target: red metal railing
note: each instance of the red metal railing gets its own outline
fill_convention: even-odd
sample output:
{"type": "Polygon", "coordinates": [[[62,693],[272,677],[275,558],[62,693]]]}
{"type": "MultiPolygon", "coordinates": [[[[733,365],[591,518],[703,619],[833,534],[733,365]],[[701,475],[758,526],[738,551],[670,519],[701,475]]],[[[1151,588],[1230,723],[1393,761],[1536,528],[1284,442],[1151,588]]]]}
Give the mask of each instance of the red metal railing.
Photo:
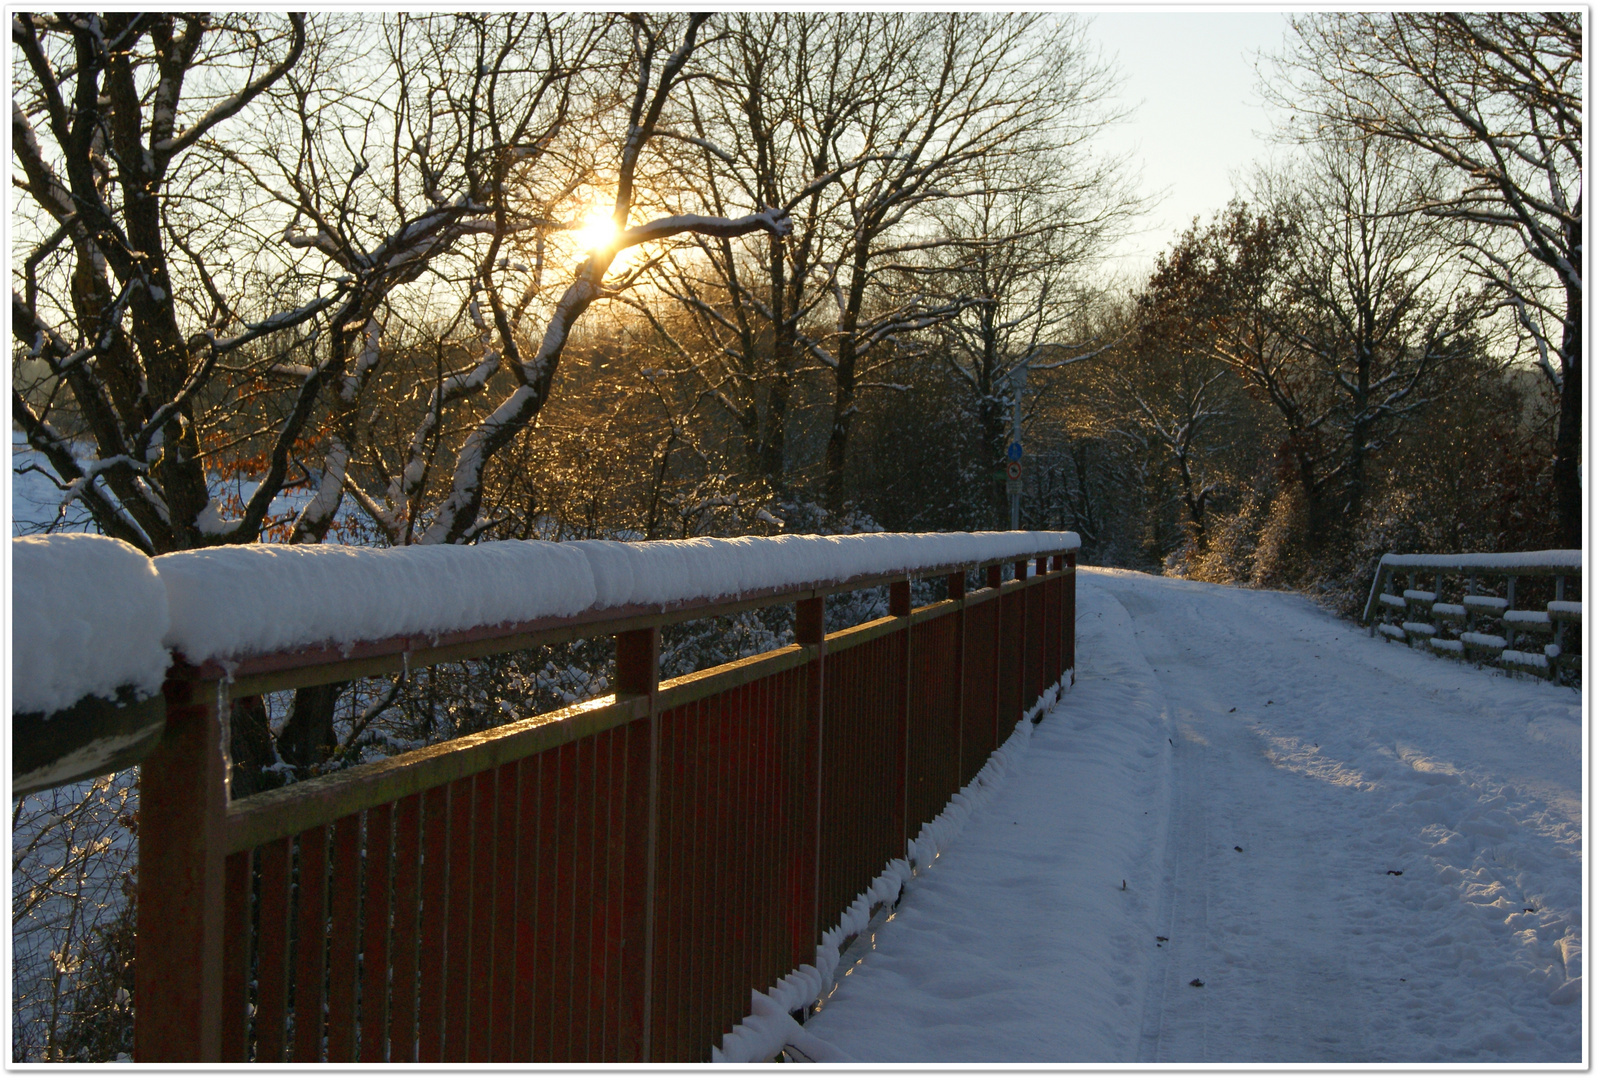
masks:
{"type": "MultiPolygon", "coordinates": [[[[987,566],[987,587],[966,595],[966,567],[946,568],[950,599],[912,611],[908,580],[890,581],[890,617],[825,635],[822,596],[860,581],[782,598],[796,603],[796,645],[675,680],[658,679],[659,625],[707,611],[573,620],[543,630],[544,640],[614,634],[617,646],[616,695],[228,804],[222,774],[220,709],[228,697],[331,681],[385,661],[370,650],[343,665],[318,652],[301,664],[276,659],[227,684],[216,669],[187,669],[168,684],[168,735],[143,766],[135,1050],[139,1060],[323,1061],[699,1061],[747,1013],[751,994],[815,958],[819,937],[983,763],[1041,694],[1069,671],[1073,662],[1074,556],[1054,551],[1002,584],[1000,565],[987,566]]],[[[529,644],[528,636],[474,641],[474,656],[529,644]]]]}

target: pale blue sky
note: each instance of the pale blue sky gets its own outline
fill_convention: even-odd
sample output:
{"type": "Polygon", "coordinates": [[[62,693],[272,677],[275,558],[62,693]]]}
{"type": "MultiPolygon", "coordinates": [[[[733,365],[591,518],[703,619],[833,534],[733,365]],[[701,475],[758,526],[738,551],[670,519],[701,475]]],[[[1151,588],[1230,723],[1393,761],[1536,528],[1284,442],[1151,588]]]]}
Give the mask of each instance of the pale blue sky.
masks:
{"type": "Polygon", "coordinates": [[[1090,33],[1122,74],[1122,103],[1133,110],[1128,120],[1104,134],[1102,146],[1111,152],[1131,151],[1133,174],[1142,173],[1141,191],[1151,195],[1164,190],[1164,195],[1138,223],[1139,231],[1116,246],[1116,266],[1126,273],[1142,276],[1154,258],[1196,214],[1205,219],[1224,206],[1236,188],[1231,177],[1246,178],[1252,163],[1270,156],[1271,148],[1265,139],[1272,122],[1257,93],[1254,54],[1279,50],[1288,23],[1281,11],[1195,11],[1093,12],[1090,33]]]}

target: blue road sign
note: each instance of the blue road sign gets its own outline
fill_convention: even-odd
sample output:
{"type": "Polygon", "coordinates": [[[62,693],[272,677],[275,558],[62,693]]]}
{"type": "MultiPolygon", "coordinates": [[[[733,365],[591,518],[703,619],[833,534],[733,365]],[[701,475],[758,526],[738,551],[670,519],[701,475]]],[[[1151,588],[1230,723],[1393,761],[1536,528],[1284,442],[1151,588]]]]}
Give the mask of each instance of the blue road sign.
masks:
{"type": "Polygon", "coordinates": [[[1018,441],[1013,441],[1007,448],[1006,455],[1008,460],[1014,462],[1019,462],[1023,456],[1023,451],[1022,444],[1018,441]]]}

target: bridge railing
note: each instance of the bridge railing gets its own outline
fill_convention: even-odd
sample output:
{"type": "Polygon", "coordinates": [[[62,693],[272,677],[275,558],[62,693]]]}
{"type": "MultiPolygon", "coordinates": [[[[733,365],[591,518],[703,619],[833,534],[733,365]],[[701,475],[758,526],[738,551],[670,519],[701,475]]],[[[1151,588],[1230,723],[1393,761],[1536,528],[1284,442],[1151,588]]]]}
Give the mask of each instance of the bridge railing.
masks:
{"type": "Polygon", "coordinates": [[[1075,535],[1038,534],[1027,557],[931,565],[736,593],[735,598],[589,609],[575,616],[172,665],[162,691],[164,729],[142,762],[135,974],[135,1059],[149,1061],[699,1061],[749,1010],[751,996],[816,958],[819,939],[1016,727],[1051,702],[1074,669],[1075,535]],[[600,699],[245,798],[229,799],[226,748],[231,699],[603,635],[615,639],[615,692],[600,699]],[[795,606],[795,645],[677,679],[658,677],[662,625],[789,602],[795,606]],[[823,598],[841,591],[887,585],[889,616],[826,634],[823,598]],[[948,600],[912,609],[911,579],[945,578],[948,600]]]}
{"type": "Polygon", "coordinates": [[[1445,555],[1384,555],[1379,564],[1362,618],[1371,632],[1443,655],[1558,678],[1562,672],[1581,680],[1581,550],[1551,550],[1534,552],[1445,555]]]}

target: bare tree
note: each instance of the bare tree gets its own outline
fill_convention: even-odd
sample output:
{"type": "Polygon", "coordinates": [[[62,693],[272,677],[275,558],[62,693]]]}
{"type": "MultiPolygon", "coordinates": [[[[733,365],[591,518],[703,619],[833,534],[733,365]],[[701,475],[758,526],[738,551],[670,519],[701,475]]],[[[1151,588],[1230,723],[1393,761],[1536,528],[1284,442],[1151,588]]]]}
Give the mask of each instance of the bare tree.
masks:
{"type": "Polygon", "coordinates": [[[788,227],[777,211],[726,219],[684,214],[631,224],[636,175],[662,111],[694,53],[705,17],[493,16],[395,17],[372,29],[337,19],[116,15],[17,19],[13,39],[28,66],[14,110],[13,152],[27,193],[55,225],[31,235],[14,284],[14,332],[47,377],[13,394],[14,416],[55,468],[69,498],[84,500],[102,529],[152,551],[258,539],[282,491],[296,481],[314,490],[293,524],[293,541],[320,541],[350,493],[392,542],[461,542],[476,534],[484,467],[540,410],[573,324],[607,291],[606,276],[619,251],[687,232],[733,235],[788,227]],[[385,408],[372,389],[383,379],[389,323],[422,324],[443,298],[479,345],[466,368],[437,372],[409,446],[385,462],[367,442],[366,419],[385,408]],[[544,271],[541,244],[574,224],[551,216],[604,186],[618,233],[584,254],[570,277],[544,271]],[[225,517],[209,483],[237,447],[247,446],[261,466],[239,517],[225,517]],[[445,414],[483,398],[497,373],[512,383],[460,439],[445,438],[445,414]],[[81,417],[82,431],[60,431],[51,416],[81,417]],[[556,297],[541,307],[546,277],[555,277],[556,297]],[[624,75],[632,89],[605,95],[624,75]],[[450,480],[429,488],[435,470],[450,480]]]}
{"type": "Polygon", "coordinates": [[[1287,313],[1276,324],[1320,392],[1306,426],[1321,433],[1330,458],[1319,482],[1335,498],[1331,508],[1346,522],[1359,518],[1369,486],[1368,460],[1441,389],[1443,368],[1479,351],[1473,328],[1482,310],[1482,297],[1456,274],[1457,228],[1401,212],[1407,173],[1404,149],[1360,134],[1348,139],[1331,138],[1313,148],[1297,188],[1287,195],[1298,228],[1289,251],[1287,313]]]}
{"type": "Polygon", "coordinates": [[[859,121],[857,137],[861,146],[892,148],[892,153],[844,178],[847,237],[836,270],[834,323],[826,339],[808,350],[831,371],[833,386],[832,417],[824,466],[824,502],[835,512],[843,508],[846,455],[859,389],[868,384],[865,377],[888,361],[882,354],[896,337],[932,327],[989,297],[935,295],[924,289],[884,293],[884,277],[904,275],[913,258],[950,242],[934,230],[932,214],[941,206],[982,197],[996,158],[1051,154],[1079,144],[1108,120],[1099,103],[1109,86],[1109,74],[1087,47],[1082,23],[1073,18],[969,15],[928,16],[906,21],[911,36],[904,44],[905,76],[890,92],[878,95],[859,121]]]}
{"type": "MultiPolygon", "coordinates": [[[[220,135],[297,64],[306,46],[306,19],[299,15],[276,17],[115,13],[17,16],[12,22],[14,47],[21,58],[13,100],[13,156],[19,189],[34,209],[16,233],[24,251],[13,277],[13,333],[23,351],[46,366],[42,386],[13,386],[13,416],[34,448],[48,458],[68,498],[85,502],[101,530],[152,553],[256,536],[276,489],[261,484],[241,523],[227,531],[212,528],[202,421],[215,377],[229,358],[262,339],[282,339],[348,299],[346,284],[263,313],[254,302],[223,294],[203,252],[242,251],[238,237],[226,237],[232,215],[214,203],[220,185],[211,159],[196,147],[220,135]],[[54,421],[57,411],[71,420],[65,431],[54,421]]],[[[282,467],[306,417],[296,412],[282,431],[282,467]]]]}
{"type": "Polygon", "coordinates": [[[665,334],[737,422],[747,456],[776,490],[789,488],[789,421],[798,373],[816,363],[808,350],[825,332],[825,306],[831,302],[845,230],[840,218],[845,181],[889,152],[861,141],[854,128],[876,98],[903,77],[904,19],[876,14],[783,13],[735,15],[720,48],[710,53],[708,85],[686,94],[680,130],[666,134],[681,146],[682,199],[721,215],[773,205],[794,215],[791,234],[767,238],[763,247],[706,239],[662,265],[659,286],[682,304],[692,321],[691,336],[665,334]]]}
{"type": "Polygon", "coordinates": [[[938,209],[938,234],[945,242],[906,275],[913,280],[890,290],[902,293],[919,289],[953,311],[922,337],[967,391],[965,406],[979,428],[982,455],[978,474],[992,477],[985,485],[991,528],[1008,522],[1003,484],[997,477],[1009,436],[1018,372],[1045,372],[1098,355],[1106,343],[1087,329],[1098,286],[1088,277],[1111,231],[1138,205],[1121,184],[1119,161],[1094,158],[1077,146],[1058,146],[1018,159],[1001,158],[979,164],[974,175],[983,181],[979,193],[938,209]]]}
{"type": "Polygon", "coordinates": [[[1223,314],[1215,296],[1203,288],[1203,275],[1194,274],[1192,262],[1200,256],[1192,245],[1181,245],[1159,256],[1149,282],[1134,300],[1134,331],[1100,366],[1119,434],[1131,444],[1163,453],[1176,475],[1175,498],[1181,505],[1188,544],[1197,553],[1207,546],[1209,517],[1215,502],[1235,489],[1241,478],[1238,460],[1249,455],[1237,445],[1249,435],[1250,409],[1241,379],[1211,345],[1212,320],[1223,314]]]}
{"type": "Polygon", "coordinates": [[[1553,475],[1563,544],[1581,546],[1582,174],[1582,14],[1578,12],[1345,13],[1300,17],[1293,21],[1299,44],[1288,65],[1299,77],[1295,105],[1373,136],[1415,147],[1447,166],[1456,180],[1447,191],[1421,190],[1411,204],[1415,210],[1485,225],[1489,231],[1473,244],[1475,269],[1493,286],[1532,344],[1537,364],[1561,395],[1553,475]]]}
{"type": "MultiPolygon", "coordinates": [[[[1083,149],[1111,115],[1100,105],[1110,79],[1087,47],[1081,22],[1070,18],[869,15],[744,17],[719,55],[710,87],[695,92],[676,142],[694,149],[683,166],[718,213],[770,204],[793,212],[796,230],[759,251],[731,244],[711,245],[673,265],[665,286],[700,322],[693,340],[678,343],[741,426],[745,444],[774,483],[786,470],[786,422],[797,375],[820,373],[831,401],[820,488],[831,511],[843,508],[846,452],[861,392],[897,385],[888,370],[915,336],[990,300],[962,289],[961,260],[975,242],[998,252],[1009,242],[1061,229],[1073,214],[1083,237],[1100,237],[1105,221],[1081,197],[1083,188],[1108,205],[1112,173],[1083,149]],[[1078,191],[1070,211],[1054,205],[1049,224],[1006,219],[1014,234],[973,236],[947,227],[966,207],[1000,195],[993,182],[1014,188],[1023,172],[1034,179],[1053,168],[1055,196],[1078,191]]],[[[991,206],[987,225],[998,225],[1003,214],[991,206]]]]}
{"type": "Polygon", "coordinates": [[[1259,182],[1266,209],[1256,214],[1237,202],[1208,229],[1188,231],[1175,252],[1207,306],[1214,306],[1212,348],[1276,410],[1285,434],[1281,452],[1297,475],[1307,510],[1308,539],[1313,546],[1359,517],[1368,486],[1367,461],[1430,400],[1445,365],[1473,354],[1479,346],[1471,331],[1481,312],[1480,297],[1462,285],[1450,259],[1457,246],[1436,224],[1401,211],[1407,171],[1397,166],[1392,149],[1364,136],[1319,143],[1295,176],[1267,175],[1259,182]]]}

